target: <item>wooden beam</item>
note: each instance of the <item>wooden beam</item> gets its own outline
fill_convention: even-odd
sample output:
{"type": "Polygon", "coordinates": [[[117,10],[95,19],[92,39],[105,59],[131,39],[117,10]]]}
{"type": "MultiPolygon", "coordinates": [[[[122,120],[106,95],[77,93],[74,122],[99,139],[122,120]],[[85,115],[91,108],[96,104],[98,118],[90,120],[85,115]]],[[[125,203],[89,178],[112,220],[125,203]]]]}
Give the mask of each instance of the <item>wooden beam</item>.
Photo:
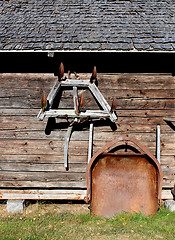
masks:
{"type": "Polygon", "coordinates": [[[117,117],[115,113],[110,113],[111,108],[110,107],[109,105],[99,90],[95,84],[93,83],[94,84],[89,84],[89,88],[91,92],[101,106],[104,110],[105,112],[106,110],[109,114],[110,119],[113,123],[114,122],[117,120],[117,117]]]}
{"type": "Polygon", "coordinates": [[[99,110],[86,110],[86,112],[80,112],[79,115],[76,115],[74,110],[72,109],[63,109],[65,110],[59,109],[49,109],[51,110],[44,112],[45,116],[50,117],[56,117],[65,118],[65,116],[69,117],[70,118],[85,118],[89,117],[93,119],[104,118],[110,117],[110,115],[107,111],[99,110]]]}
{"type": "Polygon", "coordinates": [[[93,130],[94,126],[93,128],[93,123],[90,124],[89,135],[89,141],[88,156],[88,164],[93,154],[93,130]]]}
{"type": "Polygon", "coordinates": [[[173,201],[173,196],[170,189],[168,190],[162,190],[162,199],[164,200],[167,199],[165,200],[169,199],[172,199],[173,201]]]}
{"type": "Polygon", "coordinates": [[[50,105],[52,105],[54,99],[56,95],[60,89],[61,85],[61,83],[60,83],[56,80],[47,98],[47,100],[48,100],[50,105]]]}
{"type": "Polygon", "coordinates": [[[54,190],[33,190],[35,189],[27,190],[19,190],[9,189],[11,190],[4,189],[0,189],[0,199],[3,200],[7,199],[10,200],[28,200],[26,199],[35,200],[84,200],[84,198],[86,195],[86,190],[73,190],[75,189],[69,190],[64,189],[54,190]]]}
{"type": "MultiPolygon", "coordinates": [[[[84,198],[86,195],[86,190],[81,190],[70,189],[72,190],[66,189],[44,190],[40,189],[36,190],[36,189],[25,190],[7,189],[0,189],[0,199],[3,200],[84,200],[84,198]]],[[[171,190],[167,190],[163,189],[162,192],[162,199],[173,199],[173,194],[172,196],[171,190]]]]}
{"type": "Polygon", "coordinates": [[[0,183],[1,188],[7,188],[5,189],[12,188],[10,189],[14,188],[18,189],[25,188],[40,188],[44,189],[59,188],[70,189],[81,188],[85,189],[86,187],[86,182],[85,180],[81,181],[82,180],[70,181],[65,181],[60,179],[53,181],[55,182],[47,181],[49,182],[44,182],[40,180],[36,181],[21,181],[17,179],[15,180],[13,180],[1,182],[0,183]]]}
{"type": "Polygon", "coordinates": [[[159,162],[160,164],[160,125],[157,125],[156,136],[156,155],[157,159],[159,162]]]}
{"type": "MultiPolygon", "coordinates": [[[[60,89],[61,85],[60,82],[59,84],[57,80],[56,80],[47,98],[47,101],[48,99],[50,105],[52,105],[54,99],[60,89]]],[[[42,112],[42,109],[40,109],[40,111],[37,117],[38,118],[41,120],[43,120],[46,115],[46,114],[42,112]]]]}
{"type": "Polygon", "coordinates": [[[61,84],[61,86],[66,87],[64,86],[75,87],[73,86],[80,87],[86,87],[87,88],[89,86],[90,82],[89,80],[84,80],[70,79],[65,80],[67,81],[62,81],[61,84]]]}
{"type": "Polygon", "coordinates": [[[71,137],[73,126],[69,126],[67,131],[66,136],[64,150],[64,166],[67,171],[68,169],[68,152],[69,142],[71,137]]]}
{"type": "Polygon", "coordinates": [[[77,87],[73,87],[73,95],[74,109],[75,113],[77,116],[76,112],[78,112],[78,104],[79,106],[78,97],[78,91],[77,87]]]}

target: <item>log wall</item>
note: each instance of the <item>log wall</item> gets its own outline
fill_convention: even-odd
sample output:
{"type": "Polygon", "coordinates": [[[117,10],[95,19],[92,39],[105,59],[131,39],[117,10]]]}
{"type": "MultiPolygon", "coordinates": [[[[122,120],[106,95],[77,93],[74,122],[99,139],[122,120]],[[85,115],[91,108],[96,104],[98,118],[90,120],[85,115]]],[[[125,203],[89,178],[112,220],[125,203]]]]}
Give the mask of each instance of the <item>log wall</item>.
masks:
{"type": "MultiPolygon", "coordinates": [[[[69,163],[70,169],[66,172],[64,168],[64,141],[66,133],[66,129],[54,131],[49,135],[45,135],[45,130],[47,119],[43,121],[38,121],[37,117],[40,107],[42,89],[48,94],[56,78],[51,74],[9,74],[0,74],[0,199],[11,198],[24,198],[41,198],[45,199],[66,198],[80,199],[85,196],[86,184],[86,177],[85,175],[87,163],[88,144],[89,130],[73,132],[69,147],[69,163]]],[[[156,151],[156,127],[159,123],[161,130],[161,164],[163,171],[163,199],[172,198],[170,190],[174,185],[175,175],[175,134],[171,128],[163,121],[163,117],[170,117],[175,116],[175,78],[168,74],[98,74],[99,85],[99,89],[110,105],[114,96],[118,99],[117,112],[118,116],[117,127],[117,131],[112,132],[109,126],[94,127],[94,136],[93,149],[94,153],[108,142],[121,135],[125,135],[127,131],[129,136],[137,139],[155,155],[156,151]]],[[[63,99],[59,107],[72,106],[72,97],[70,93],[63,92],[63,99]]],[[[91,99],[89,94],[85,93],[86,109],[96,108],[95,101],[91,99]]],[[[82,79],[90,78],[90,74],[80,74],[82,79]]]]}

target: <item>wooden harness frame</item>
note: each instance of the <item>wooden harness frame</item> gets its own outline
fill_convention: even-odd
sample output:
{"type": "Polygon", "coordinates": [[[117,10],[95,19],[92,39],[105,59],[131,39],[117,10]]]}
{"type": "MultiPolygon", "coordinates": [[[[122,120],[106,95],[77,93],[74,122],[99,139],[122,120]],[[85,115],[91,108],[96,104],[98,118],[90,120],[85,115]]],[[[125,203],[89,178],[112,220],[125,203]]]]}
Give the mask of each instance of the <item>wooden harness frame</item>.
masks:
{"type": "MultiPolygon", "coordinates": [[[[73,122],[77,122],[81,120],[86,118],[89,119],[97,119],[101,118],[110,119],[111,123],[115,123],[117,119],[117,116],[115,112],[110,110],[112,109],[111,108],[101,93],[96,85],[88,80],[67,79],[60,81],[60,82],[56,80],[47,98],[47,100],[51,108],[48,111],[42,112],[42,108],[37,116],[39,120],[43,120],[45,117],[66,118],[72,118],[73,122]],[[90,110],[80,111],[77,115],[76,111],[79,105],[78,96],[78,88],[89,89],[91,93],[101,108],[103,110],[90,110]],[[70,89],[70,86],[73,90],[73,95],[74,109],[52,109],[52,105],[55,98],[62,91],[60,91],[62,87],[70,89]]],[[[67,170],[68,168],[68,147],[71,135],[73,128],[73,124],[70,124],[68,128],[65,141],[64,154],[64,166],[67,170]]],[[[91,123],[90,126],[89,142],[88,161],[89,162],[92,156],[93,136],[93,123],[91,123]]]]}

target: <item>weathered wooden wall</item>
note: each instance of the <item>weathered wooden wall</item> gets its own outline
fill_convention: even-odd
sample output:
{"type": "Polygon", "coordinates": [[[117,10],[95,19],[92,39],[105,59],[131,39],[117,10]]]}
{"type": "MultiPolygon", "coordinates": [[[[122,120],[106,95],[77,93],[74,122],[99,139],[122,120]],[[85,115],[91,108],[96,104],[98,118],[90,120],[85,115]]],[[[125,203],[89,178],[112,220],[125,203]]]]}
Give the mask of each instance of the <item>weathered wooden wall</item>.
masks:
{"type": "MultiPolygon", "coordinates": [[[[45,118],[43,122],[38,121],[37,116],[40,106],[40,100],[43,88],[48,94],[56,78],[51,74],[0,74],[0,189],[0,198],[30,198],[59,198],[59,193],[62,198],[66,198],[65,191],[72,196],[69,198],[81,198],[85,195],[86,183],[85,175],[87,163],[88,141],[88,130],[75,132],[72,135],[69,147],[69,158],[70,168],[67,173],[64,168],[64,141],[66,129],[55,131],[47,136],[44,131],[47,121],[45,118]],[[49,191],[48,188],[53,189],[49,191]]],[[[119,117],[117,123],[118,129],[113,133],[109,126],[95,127],[94,132],[94,152],[121,134],[125,135],[127,130],[130,137],[136,138],[144,145],[155,155],[156,149],[156,126],[160,123],[161,131],[161,164],[164,176],[163,185],[163,198],[171,198],[170,189],[174,186],[175,172],[175,134],[171,128],[163,121],[163,117],[170,117],[175,116],[175,78],[168,74],[98,74],[99,88],[110,105],[112,101],[112,96],[118,98],[117,113],[119,117]]],[[[63,108],[67,102],[69,107],[73,96],[64,94],[64,101],[60,102],[63,108]]],[[[95,108],[94,101],[86,98],[86,108],[95,108]]],[[[80,74],[82,79],[90,78],[90,74],[80,74]]]]}

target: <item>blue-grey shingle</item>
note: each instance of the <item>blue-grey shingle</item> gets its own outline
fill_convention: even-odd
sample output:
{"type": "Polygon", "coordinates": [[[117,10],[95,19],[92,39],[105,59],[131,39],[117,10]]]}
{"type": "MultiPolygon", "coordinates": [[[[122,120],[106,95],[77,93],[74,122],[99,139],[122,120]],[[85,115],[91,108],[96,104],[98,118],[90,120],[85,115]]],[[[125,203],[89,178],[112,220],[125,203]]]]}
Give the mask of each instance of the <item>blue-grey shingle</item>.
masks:
{"type": "Polygon", "coordinates": [[[65,1],[61,0],[20,0],[14,1],[10,0],[8,1],[0,1],[0,50],[78,50],[94,50],[102,51],[106,50],[125,51],[174,51],[175,47],[175,0],[124,0],[126,1],[118,0],[69,0],[65,1]]]}

